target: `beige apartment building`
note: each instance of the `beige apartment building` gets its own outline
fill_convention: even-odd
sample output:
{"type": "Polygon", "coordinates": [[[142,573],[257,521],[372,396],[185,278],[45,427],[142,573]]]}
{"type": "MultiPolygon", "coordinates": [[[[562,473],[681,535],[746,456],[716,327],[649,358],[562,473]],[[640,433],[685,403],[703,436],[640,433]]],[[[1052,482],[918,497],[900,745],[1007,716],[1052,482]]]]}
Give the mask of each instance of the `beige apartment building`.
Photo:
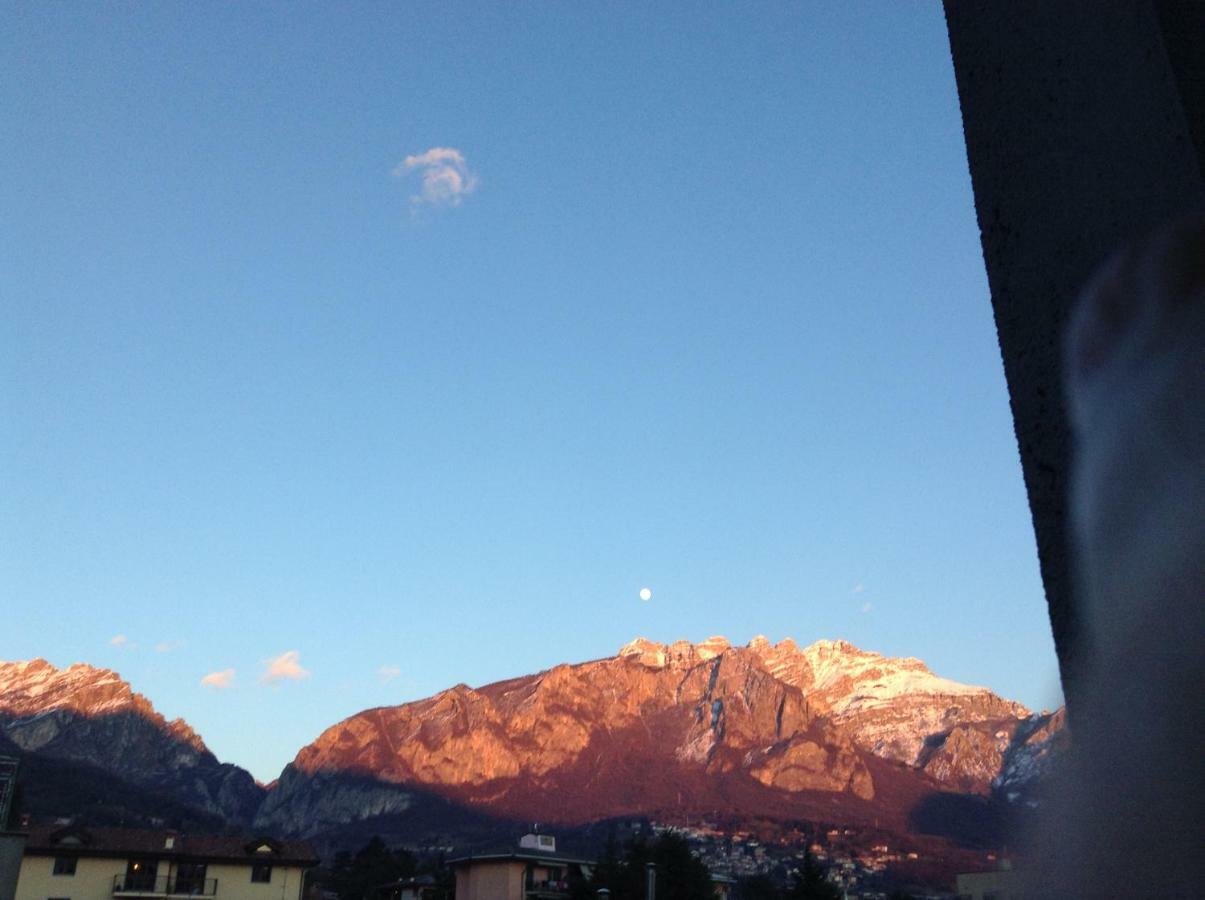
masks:
{"type": "Polygon", "coordinates": [[[270,839],[182,834],[172,831],[70,826],[58,828],[35,827],[29,831],[17,881],[15,900],[209,900],[302,900],[306,871],[319,861],[308,844],[270,839]]]}
{"type": "Polygon", "coordinates": [[[455,874],[455,900],[552,900],[568,897],[571,881],[589,877],[592,861],[565,856],[556,852],[555,837],[543,834],[530,834],[521,838],[518,849],[507,849],[448,860],[455,874]]]}

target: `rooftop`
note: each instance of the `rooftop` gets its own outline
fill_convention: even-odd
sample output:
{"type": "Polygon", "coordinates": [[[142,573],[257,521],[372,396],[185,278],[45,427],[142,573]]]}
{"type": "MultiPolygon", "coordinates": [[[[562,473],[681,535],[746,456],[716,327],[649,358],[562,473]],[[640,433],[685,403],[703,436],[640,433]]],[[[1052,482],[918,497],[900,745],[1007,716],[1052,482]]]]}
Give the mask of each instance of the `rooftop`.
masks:
{"type": "Polygon", "coordinates": [[[166,829],[136,829],[109,827],[71,826],[34,826],[29,830],[25,852],[30,855],[127,856],[135,855],[169,859],[203,860],[209,862],[267,862],[308,866],[317,864],[318,858],[311,845],[305,842],[279,840],[272,837],[188,834],[166,829]]]}

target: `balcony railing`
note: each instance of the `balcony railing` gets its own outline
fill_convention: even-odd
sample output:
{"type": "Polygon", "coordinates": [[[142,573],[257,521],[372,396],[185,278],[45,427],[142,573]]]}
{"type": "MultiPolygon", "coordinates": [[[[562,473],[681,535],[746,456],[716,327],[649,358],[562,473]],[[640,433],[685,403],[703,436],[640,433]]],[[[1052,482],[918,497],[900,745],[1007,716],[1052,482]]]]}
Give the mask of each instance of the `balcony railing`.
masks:
{"type": "Polygon", "coordinates": [[[132,896],[171,897],[183,896],[198,897],[211,897],[216,895],[217,879],[210,879],[187,876],[175,877],[134,874],[119,874],[114,876],[112,895],[117,896],[132,896]]]}
{"type": "Polygon", "coordinates": [[[556,898],[568,897],[570,892],[570,884],[564,880],[540,880],[528,878],[526,882],[525,889],[526,896],[530,898],[556,898]]]}
{"type": "Polygon", "coordinates": [[[168,881],[168,896],[176,896],[211,897],[216,894],[217,884],[217,879],[210,879],[198,877],[178,876],[168,881]]]}
{"type": "Polygon", "coordinates": [[[149,874],[133,873],[114,875],[113,895],[120,895],[133,894],[166,896],[168,880],[167,876],[154,876],[149,874]]]}

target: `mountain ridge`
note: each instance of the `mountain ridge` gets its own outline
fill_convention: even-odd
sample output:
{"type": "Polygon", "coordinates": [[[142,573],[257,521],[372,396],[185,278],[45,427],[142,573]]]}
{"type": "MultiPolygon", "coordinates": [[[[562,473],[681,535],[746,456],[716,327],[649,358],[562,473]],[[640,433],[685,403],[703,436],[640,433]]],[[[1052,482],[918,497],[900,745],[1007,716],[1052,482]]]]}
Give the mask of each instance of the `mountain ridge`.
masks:
{"type": "Polygon", "coordinates": [[[38,756],[91,767],[238,826],[302,835],[352,828],[380,817],[421,819],[435,804],[444,820],[478,816],[578,823],[619,815],[725,810],[789,819],[838,812],[851,819],[887,819],[906,831],[909,811],[935,792],[1026,797],[1027,785],[1042,774],[1062,732],[1062,714],[1037,714],[982,687],[945,680],[914,657],[889,657],[840,640],[820,640],[802,648],[789,638],[774,644],[760,635],[740,647],[721,637],[664,643],[637,637],[612,655],[474,687],[462,683],[417,701],[362,710],[326,728],[266,787],[236,766],[218,761],[184,719],[168,721],[114,671],[78,664],[59,670],[44,660],[0,664],[0,736],[38,756]]]}
{"type": "MultiPolygon", "coordinates": [[[[182,717],[170,721],[156,711],[152,703],[112,670],[77,662],[61,670],[42,658],[20,662],[0,662],[0,736],[36,761],[38,770],[55,771],[61,779],[97,785],[97,797],[138,798],[131,803],[98,800],[101,809],[88,811],[102,819],[114,816],[140,820],[157,818],[147,804],[157,794],[169,799],[176,816],[240,825],[249,824],[261,803],[263,791],[243,768],[218,761],[198,734],[182,717]]],[[[53,790],[54,785],[41,785],[35,795],[43,797],[38,810],[47,816],[73,812],[70,799],[53,790]]]]}
{"type": "Polygon", "coordinates": [[[462,684],[418,701],[362,711],[331,726],[298,753],[261,809],[256,823],[288,830],[315,819],[333,825],[354,815],[343,799],[326,803],[325,795],[339,796],[338,778],[355,776],[360,793],[373,783],[371,806],[396,813],[406,810],[408,789],[434,790],[473,807],[522,818],[572,821],[636,811],[622,801],[628,782],[645,774],[625,770],[615,758],[637,759],[659,775],[638,800],[671,805],[676,785],[718,803],[740,793],[746,806],[766,804],[784,809],[812,794],[837,795],[851,808],[874,801],[886,779],[897,794],[949,789],[988,796],[1039,715],[986,689],[935,676],[919,659],[886,657],[841,641],[819,641],[802,650],[790,639],[774,644],[759,636],[740,648],[720,637],[662,644],[637,637],[615,655],[472,688],[462,684]]]}

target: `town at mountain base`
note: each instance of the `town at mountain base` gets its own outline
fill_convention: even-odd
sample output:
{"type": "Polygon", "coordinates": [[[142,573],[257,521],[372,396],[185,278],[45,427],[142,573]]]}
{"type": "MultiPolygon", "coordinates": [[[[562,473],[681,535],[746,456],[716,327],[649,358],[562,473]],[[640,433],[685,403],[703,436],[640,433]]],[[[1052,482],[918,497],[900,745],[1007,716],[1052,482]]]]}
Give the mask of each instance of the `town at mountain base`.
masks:
{"type": "Polygon", "coordinates": [[[0,663],[0,751],[22,754],[24,807],[37,819],[68,817],[100,823],[181,822],[316,838],[325,846],[347,845],[377,831],[406,840],[470,843],[513,828],[513,823],[541,821],[569,831],[589,829],[592,823],[640,818],[670,824],[707,822],[791,829],[802,823],[825,823],[986,848],[1001,838],[1001,820],[1032,803],[1065,735],[1062,712],[1036,714],[991,692],[938,677],[916,659],[888,658],[835,640],[805,646],[756,638],[744,647],[714,637],[699,644],[634,641],[612,656],[475,688],[458,685],[425,700],[363,711],[327,729],[266,789],[234,765],[218,762],[186,722],[168,722],[113,672],[79,664],[60,670],[43,661],[0,663]]]}

